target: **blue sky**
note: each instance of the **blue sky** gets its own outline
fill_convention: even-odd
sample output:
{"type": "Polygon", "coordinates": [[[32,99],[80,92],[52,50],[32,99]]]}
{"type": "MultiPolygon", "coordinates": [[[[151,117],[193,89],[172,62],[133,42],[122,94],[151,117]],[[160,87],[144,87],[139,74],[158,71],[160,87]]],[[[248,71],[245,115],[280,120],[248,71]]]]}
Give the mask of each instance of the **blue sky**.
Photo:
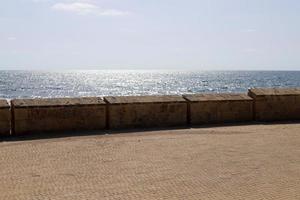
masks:
{"type": "Polygon", "coordinates": [[[0,69],[182,69],[217,70],[300,70],[300,0],[170,0],[150,0],[146,1],[138,0],[0,0],[0,69]]]}

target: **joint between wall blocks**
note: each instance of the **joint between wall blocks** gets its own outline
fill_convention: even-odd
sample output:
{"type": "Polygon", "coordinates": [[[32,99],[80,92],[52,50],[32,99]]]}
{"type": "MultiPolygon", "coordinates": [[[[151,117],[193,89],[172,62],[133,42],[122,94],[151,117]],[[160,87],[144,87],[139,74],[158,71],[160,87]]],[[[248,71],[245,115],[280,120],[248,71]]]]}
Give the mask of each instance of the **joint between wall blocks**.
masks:
{"type": "Polygon", "coordinates": [[[187,115],[186,113],[187,120],[186,118],[187,122],[186,120],[187,126],[190,126],[191,124],[191,104],[190,106],[191,102],[183,95],[182,97],[186,100],[187,108],[187,115]]]}
{"type": "Polygon", "coordinates": [[[15,118],[14,109],[14,105],[12,101],[10,101],[10,109],[11,115],[10,130],[11,128],[10,133],[10,135],[15,135],[15,118]]]}
{"type": "Polygon", "coordinates": [[[106,100],[108,99],[103,98],[103,101],[107,104],[105,105],[106,107],[106,111],[105,115],[106,113],[106,117],[105,126],[106,126],[105,129],[108,130],[110,129],[110,118],[109,107],[110,103],[106,100]]]}

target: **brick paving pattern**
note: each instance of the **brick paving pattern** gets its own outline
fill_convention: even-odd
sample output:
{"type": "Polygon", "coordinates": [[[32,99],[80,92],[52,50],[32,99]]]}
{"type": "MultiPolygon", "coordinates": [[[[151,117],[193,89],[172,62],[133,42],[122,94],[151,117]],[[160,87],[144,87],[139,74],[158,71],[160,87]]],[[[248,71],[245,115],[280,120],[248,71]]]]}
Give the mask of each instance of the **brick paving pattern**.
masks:
{"type": "Polygon", "coordinates": [[[209,200],[222,199],[256,199],[300,199],[300,124],[280,124],[278,125],[252,125],[228,127],[202,128],[109,135],[101,135],[33,140],[29,141],[14,141],[0,142],[0,200],[89,200],[146,199],[205,199],[209,200]]]}

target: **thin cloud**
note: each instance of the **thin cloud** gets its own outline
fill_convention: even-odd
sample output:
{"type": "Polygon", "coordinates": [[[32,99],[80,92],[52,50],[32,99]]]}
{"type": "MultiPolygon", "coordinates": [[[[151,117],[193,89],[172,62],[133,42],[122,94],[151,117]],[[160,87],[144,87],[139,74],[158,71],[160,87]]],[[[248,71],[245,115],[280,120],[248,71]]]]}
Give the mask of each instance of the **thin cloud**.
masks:
{"type": "MultiPolygon", "coordinates": [[[[91,3],[96,1],[94,0],[60,0],[60,2],[70,3],[75,2],[80,2],[91,3]]],[[[32,0],[32,2],[38,3],[53,2],[58,2],[58,0],[32,0]]]]}
{"type": "Polygon", "coordinates": [[[12,36],[10,37],[9,37],[6,39],[10,41],[14,41],[18,38],[12,36]]]}
{"type": "Polygon", "coordinates": [[[257,29],[251,28],[247,29],[242,30],[242,32],[248,33],[252,33],[257,32],[257,29]]]}
{"type": "Polygon", "coordinates": [[[54,0],[31,0],[35,3],[43,3],[52,1],[54,0]]]}
{"type": "Polygon", "coordinates": [[[243,50],[246,52],[249,53],[256,53],[258,50],[255,48],[247,48],[243,50]]]}
{"type": "Polygon", "coordinates": [[[74,14],[85,15],[89,15],[108,16],[118,16],[127,15],[130,13],[126,11],[124,11],[113,9],[103,9],[98,6],[95,4],[84,2],[74,2],[72,3],[57,3],[52,6],[52,9],[58,11],[76,13],[74,14]]]}

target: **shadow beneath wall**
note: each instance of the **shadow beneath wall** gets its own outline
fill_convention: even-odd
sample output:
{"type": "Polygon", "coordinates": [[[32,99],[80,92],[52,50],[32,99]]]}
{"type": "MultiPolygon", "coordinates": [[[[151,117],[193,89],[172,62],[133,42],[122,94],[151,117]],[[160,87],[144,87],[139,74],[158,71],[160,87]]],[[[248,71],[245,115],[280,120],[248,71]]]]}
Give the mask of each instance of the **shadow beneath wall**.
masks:
{"type": "Polygon", "coordinates": [[[166,127],[148,128],[136,128],[120,129],[106,130],[107,134],[121,134],[138,133],[148,132],[163,131],[182,130],[183,130],[192,128],[189,126],[176,126],[174,127],[166,127]]]}
{"type": "Polygon", "coordinates": [[[33,140],[49,139],[60,138],[74,137],[81,136],[87,136],[100,135],[104,135],[108,133],[104,130],[86,131],[79,131],[75,130],[77,131],[67,131],[47,132],[37,132],[28,134],[20,135],[13,135],[0,137],[0,142],[20,141],[33,140]]]}
{"type": "Polygon", "coordinates": [[[288,124],[300,124],[300,120],[291,120],[289,121],[273,121],[267,122],[269,121],[264,122],[258,121],[240,122],[236,122],[220,123],[212,124],[194,125],[190,125],[190,128],[212,128],[221,127],[238,126],[255,125],[281,125],[288,124]]]}
{"type": "Polygon", "coordinates": [[[296,124],[300,124],[300,120],[294,120],[292,121],[287,121],[265,122],[254,122],[256,121],[237,123],[230,123],[214,124],[192,125],[188,126],[172,127],[149,128],[136,128],[128,129],[106,130],[83,131],[71,131],[49,132],[41,132],[29,134],[22,135],[0,136],[0,142],[7,142],[33,140],[50,139],[74,137],[83,136],[91,136],[104,135],[121,134],[125,134],[136,133],[141,134],[145,132],[165,131],[180,130],[186,130],[194,128],[209,128],[224,127],[235,126],[258,125],[269,125],[296,124]]]}
{"type": "Polygon", "coordinates": [[[196,125],[190,125],[190,128],[212,128],[221,127],[238,126],[255,125],[260,124],[252,121],[250,122],[238,122],[232,123],[234,122],[220,123],[212,123],[208,124],[196,125]]]}
{"type": "Polygon", "coordinates": [[[300,124],[300,120],[291,120],[287,121],[272,121],[262,122],[259,124],[270,125],[277,125],[275,124],[279,125],[281,125],[288,124],[286,125],[291,124],[300,124]]]}
{"type": "Polygon", "coordinates": [[[77,131],[68,131],[46,132],[38,132],[21,135],[0,136],[0,143],[3,142],[13,142],[18,141],[37,140],[50,139],[65,138],[71,137],[86,136],[90,136],[120,134],[140,133],[147,132],[151,132],[167,130],[172,130],[189,129],[190,127],[185,126],[183,127],[174,127],[152,128],[137,128],[125,129],[109,130],[105,130],[81,131],[75,130],[77,131]]]}

